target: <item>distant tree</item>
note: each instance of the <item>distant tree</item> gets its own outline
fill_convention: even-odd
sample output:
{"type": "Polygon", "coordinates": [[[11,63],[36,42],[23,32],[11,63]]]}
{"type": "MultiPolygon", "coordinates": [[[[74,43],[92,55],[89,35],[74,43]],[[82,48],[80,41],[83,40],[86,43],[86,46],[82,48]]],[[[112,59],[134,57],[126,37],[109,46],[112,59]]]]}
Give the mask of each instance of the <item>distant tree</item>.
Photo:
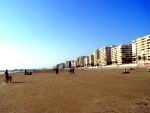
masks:
{"type": "Polygon", "coordinates": [[[109,60],[107,64],[108,65],[112,64],[111,60],[110,62],[109,60]]]}
{"type": "Polygon", "coordinates": [[[130,63],[132,62],[132,58],[128,58],[127,62],[128,60],[128,63],[130,63]]]}
{"type": "Polygon", "coordinates": [[[141,58],[145,61],[146,60],[146,56],[145,55],[141,58]]]}
{"type": "Polygon", "coordinates": [[[94,66],[94,63],[91,63],[91,66],[94,66]]]}
{"type": "Polygon", "coordinates": [[[139,60],[141,60],[141,56],[139,54],[138,59],[139,60]]]}
{"type": "Polygon", "coordinates": [[[123,57],[122,60],[123,63],[127,63],[127,59],[123,57]]]}
{"type": "Polygon", "coordinates": [[[136,58],[134,58],[133,57],[132,62],[135,62],[136,60],[136,58]]]}
{"type": "Polygon", "coordinates": [[[119,62],[116,60],[113,62],[116,64],[119,62]]]}
{"type": "Polygon", "coordinates": [[[136,60],[136,58],[134,58],[131,60],[135,62],[136,60]]]}

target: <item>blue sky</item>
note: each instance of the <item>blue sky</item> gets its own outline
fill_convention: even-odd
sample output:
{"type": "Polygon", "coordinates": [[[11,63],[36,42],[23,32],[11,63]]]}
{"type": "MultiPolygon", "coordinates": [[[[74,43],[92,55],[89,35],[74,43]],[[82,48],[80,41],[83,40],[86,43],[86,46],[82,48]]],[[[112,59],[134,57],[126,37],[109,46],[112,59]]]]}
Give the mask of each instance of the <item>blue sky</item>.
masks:
{"type": "Polygon", "coordinates": [[[120,44],[127,43],[137,38],[145,35],[150,34],[150,0],[0,0],[0,49],[1,53],[0,58],[0,69],[27,68],[36,68],[49,67],[53,66],[58,63],[74,59],[82,55],[87,55],[93,52],[94,50],[103,46],[108,46],[114,44],[120,44]]]}

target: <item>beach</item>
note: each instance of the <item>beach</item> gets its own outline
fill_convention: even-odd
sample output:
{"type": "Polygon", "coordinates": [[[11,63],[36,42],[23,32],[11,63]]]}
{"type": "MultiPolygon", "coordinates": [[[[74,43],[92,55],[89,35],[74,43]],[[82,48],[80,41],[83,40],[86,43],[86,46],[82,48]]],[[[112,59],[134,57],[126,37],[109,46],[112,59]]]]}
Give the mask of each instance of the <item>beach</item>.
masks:
{"type": "Polygon", "coordinates": [[[103,69],[95,70],[89,69],[91,70],[75,70],[75,74],[71,74],[66,71],[62,71],[57,75],[53,72],[33,73],[33,75],[25,76],[24,73],[12,73],[13,81],[12,83],[4,83],[4,76],[0,76],[0,113],[150,113],[150,72],[143,70],[137,69],[139,70],[131,70],[129,74],[121,74],[123,70],[115,69],[103,69]]]}

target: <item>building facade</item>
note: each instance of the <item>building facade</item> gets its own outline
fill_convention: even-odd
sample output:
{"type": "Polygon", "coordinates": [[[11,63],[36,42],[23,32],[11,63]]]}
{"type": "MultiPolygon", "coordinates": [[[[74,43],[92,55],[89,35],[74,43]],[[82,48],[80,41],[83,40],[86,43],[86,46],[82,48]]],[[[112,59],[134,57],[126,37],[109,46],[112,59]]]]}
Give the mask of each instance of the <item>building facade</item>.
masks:
{"type": "Polygon", "coordinates": [[[84,66],[87,67],[89,66],[89,56],[88,56],[84,58],[84,66]]]}
{"type": "Polygon", "coordinates": [[[100,53],[98,48],[93,54],[94,54],[94,66],[98,66],[99,64],[99,59],[100,53]]]}
{"type": "Polygon", "coordinates": [[[71,61],[66,61],[65,66],[65,68],[70,68],[71,66],[71,61]]]}
{"type": "MultiPolygon", "coordinates": [[[[87,64],[85,64],[85,59],[89,56],[81,56],[77,58],[77,66],[79,67],[83,67],[87,64]]],[[[88,63],[88,62],[87,61],[87,63],[88,63]]]]}
{"type": "Polygon", "coordinates": [[[111,49],[111,60],[112,64],[117,64],[118,63],[117,60],[117,46],[113,47],[111,49]]]}
{"type": "Polygon", "coordinates": [[[76,61],[77,60],[72,60],[71,63],[71,67],[76,67],[77,66],[76,61]]]}
{"type": "Polygon", "coordinates": [[[117,63],[119,64],[132,63],[132,45],[130,44],[125,44],[121,45],[118,45],[117,48],[117,63]]]}
{"type": "Polygon", "coordinates": [[[133,63],[137,63],[137,53],[136,44],[136,40],[134,40],[130,43],[132,43],[132,61],[133,63]]]}
{"type": "Polygon", "coordinates": [[[132,59],[136,59],[136,61],[143,60],[143,61],[148,60],[150,60],[150,35],[147,35],[140,38],[135,39],[137,40],[132,41],[132,55],[133,53],[132,58],[132,59]]]}
{"type": "Polygon", "coordinates": [[[89,57],[89,66],[94,66],[94,54],[90,54],[89,57]]]}
{"type": "Polygon", "coordinates": [[[102,65],[107,65],[111,64],[111,47],[102,47],[104,48],[100,48],[99,51],[99,60],[98,60],[101,66],[102,65]]]}
{"type": "Polygon", "coordinates": [[[64,69],[65,67],[65,63],[61,63],[56,66],[58,69],[64,69]]]}
{"type": "Polygon", "coordinates": [[[118,64],[131,63],[132,61],[132,45],[130,44],[125,44],[121,45],[115,46],[111,48],[111,60],[113,64],[118,64]]]}

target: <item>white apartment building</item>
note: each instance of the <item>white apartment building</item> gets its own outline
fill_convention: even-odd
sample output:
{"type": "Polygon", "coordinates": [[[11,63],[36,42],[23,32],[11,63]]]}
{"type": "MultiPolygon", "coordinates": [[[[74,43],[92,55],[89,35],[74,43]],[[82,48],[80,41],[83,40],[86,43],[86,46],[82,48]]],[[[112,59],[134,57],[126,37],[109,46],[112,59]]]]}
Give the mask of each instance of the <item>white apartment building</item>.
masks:
{"type": "Polygon", "coordinates": [[[89,65],[89,56],[88,56],[84,58],[84,66],[88,67],[89,65]]]}
{"type": "Polygon", "coordinates": [[[94,66],[94,54],[90,54],[89,57],[89,64],[90,66],[94,66]]]}
{"type": "Polygon", "coordinates": [[[76,65],[78,68],[79,64],[79,56],[76,60],[76,65]]]}
{"type": "Polygon", "coordinates": [[[136,40],[134,40],[130,43],[132,43],[132,61],[135,62],[136,62],[137,58],[137,53],[136,44],[136,40]]]}
{"type": "MultiPolygon", "coordinates": [[[[85,58],[87,58],[87,56],[81,56],[77,58],[77,66],[82,67],[86,65],[85,62],[85,58]]],[[[87,61],[87,63],[88,63],[88,62],[87,61]]]]}
{"type": "Polygon", "coordinates": [[[111,61],[113,64],[116,63],[114,64],[118,63],[117,60],[117,46],[115,46],[111,48],[111,61]]]}
{"type": "Polygon", "coordinates": [[[56,66],[56,67],[60,69],[66,68],[65,67],[65,63],[61,63],[56,66]]]}
{"type": "Polygon", "coordinates": [[[72,60],[71,63],[71,67],[76,67],[77,66],[76,61],[77,60],[72,60]]]}
{"type": "Polygon", "coordinates": [[[111,64],[111,47],[102,47],[104,48],[100,48],[99,51],[99,60],[98,60],[101,66],[102,65],[106,65],[111,64]]]}
{"type": "Polygon", "coordinates": [[[122,44],[124,45],[119,45],[111,48],[111,59],[112,63],[121,64],[127,63],[131,63],[132,61],[132,45],[130,44],[122,44]]]}
{"type": "Polygon", "coordinates": [[[137,40],[132,41],[132,55],[133,53],[132,58],[135,58],[137,60],[150,60],[150,35],[147,35],[140,38],[135,39],[137,40]]]}
{"type": "Polygon", "coordinates": [[[66,61],[65,66],[66,68],[70,68],[71,66],[71,61],[66,61]]]}
{"type": "Polygon", "coordinates": [[[94,66],[100,65],[99,64],[99,57],[100,53],[98,48],[93,54],[94,54],[94,66]]]}

